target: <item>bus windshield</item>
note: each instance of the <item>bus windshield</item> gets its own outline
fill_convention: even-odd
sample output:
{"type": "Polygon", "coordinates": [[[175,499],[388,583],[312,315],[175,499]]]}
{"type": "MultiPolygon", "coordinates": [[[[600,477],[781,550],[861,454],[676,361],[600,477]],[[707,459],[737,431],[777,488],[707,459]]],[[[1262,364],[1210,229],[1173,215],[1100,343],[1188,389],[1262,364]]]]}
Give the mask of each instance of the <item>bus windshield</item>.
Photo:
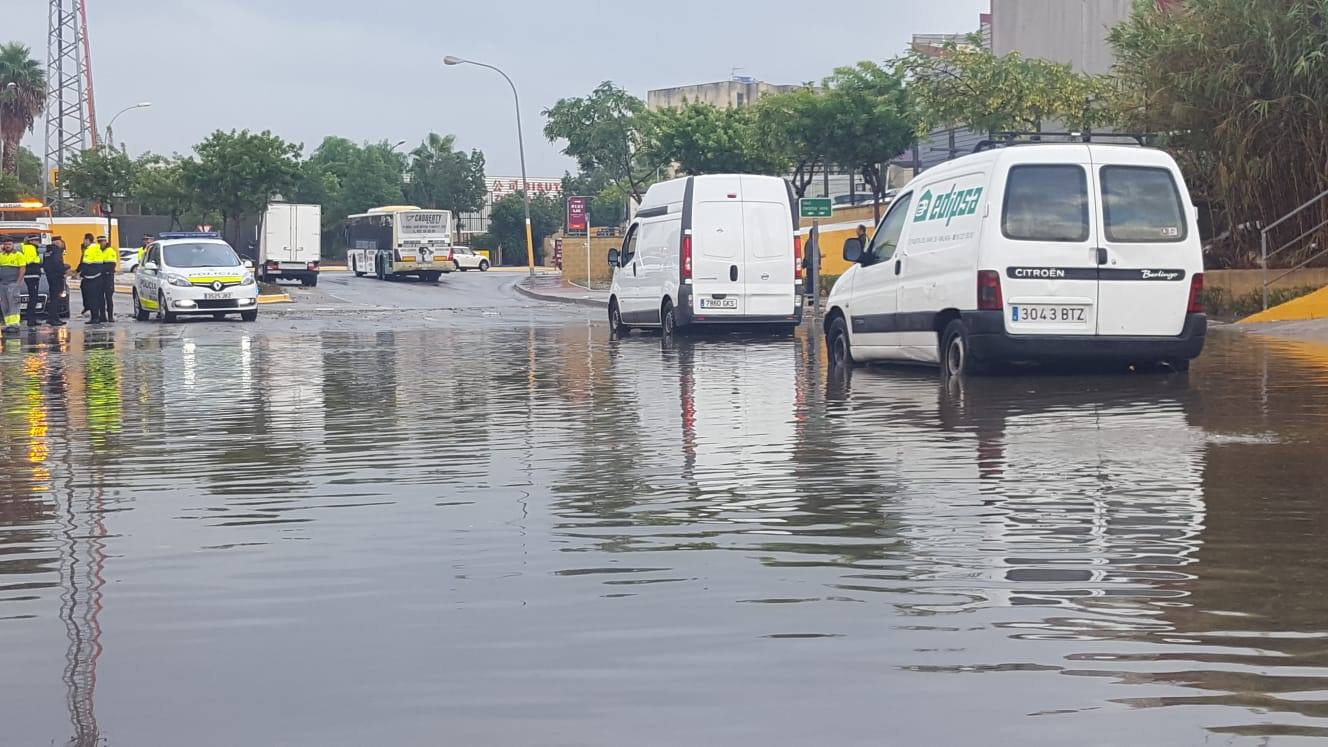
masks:
{"type": "Polygon", "coordinates": [[[164,259],[166,266],[174,268],[235,267],[241,265],[237,255],[229,245],[221,243],[189,243],[168,245],[164,249],[164,259]]]}

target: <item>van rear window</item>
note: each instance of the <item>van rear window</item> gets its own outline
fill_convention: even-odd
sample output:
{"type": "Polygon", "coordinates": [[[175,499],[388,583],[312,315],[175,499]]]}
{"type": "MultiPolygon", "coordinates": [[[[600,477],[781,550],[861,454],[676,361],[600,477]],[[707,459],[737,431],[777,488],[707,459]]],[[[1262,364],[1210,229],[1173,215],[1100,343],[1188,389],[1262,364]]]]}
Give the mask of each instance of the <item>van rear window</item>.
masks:
{"type": "Polygon", "coordinates": [[[1022,165],[1010,168],[1005,194],[1002,223],[1003,234],[1008,238],[1017,240],[1040,241],[1083,242],[1089,238],[1089,216],[1086,172],[1082,167],[1075,165],[1022,165]]]}
{"type": "Polygon", "coordinates": [[[1105,235],[1107,240],[1117,242],[1179,242],[1187,237],[1183,206],[1178,188],[1170,171],[1162,168],[1130,166],[1106,166],[1101,169],[1105,235]]]}

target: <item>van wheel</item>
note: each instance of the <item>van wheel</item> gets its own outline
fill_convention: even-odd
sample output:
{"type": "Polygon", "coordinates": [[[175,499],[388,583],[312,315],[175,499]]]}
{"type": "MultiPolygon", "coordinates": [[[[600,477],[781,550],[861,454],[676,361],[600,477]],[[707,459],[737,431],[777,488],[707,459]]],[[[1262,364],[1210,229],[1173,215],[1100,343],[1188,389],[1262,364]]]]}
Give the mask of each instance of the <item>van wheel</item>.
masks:
{"type": "Polygon", "coordinates": [[[955,319],[948,324],[943,334],[939,358],[944,373],[949,376],[976,375],[984,372],[985,367],[972,357],[966,328],[961,319],[955,319]]]}
{"type": "Polygon", "coordinates": [[[609,322],[611,333],[617,337],[625,337],[630,333],[631,329],[623,321],[619,305],[616,299],[611,301],[609,309],[609,322]]]}
{"type": "Polygon", "coordinates": [[[676,331],[676,314],[672,302],[666,299],[661,308],[661,331],[664,336],[668,337],[674,335],[676,331]]]}
{"type": "Polygon", "coordinates": [[[842,316],[837,316],[831,324],[827,340],[827,351],[831,365],[838,367],[852,367],[854,363],[846,319],[842,316]]]}

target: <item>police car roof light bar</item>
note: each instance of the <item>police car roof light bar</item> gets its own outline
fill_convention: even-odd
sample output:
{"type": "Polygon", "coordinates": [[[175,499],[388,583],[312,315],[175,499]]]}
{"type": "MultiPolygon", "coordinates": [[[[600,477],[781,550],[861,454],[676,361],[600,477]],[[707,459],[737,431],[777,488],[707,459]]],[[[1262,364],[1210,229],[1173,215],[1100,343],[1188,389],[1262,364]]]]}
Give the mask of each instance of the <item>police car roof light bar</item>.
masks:
{"type": "Polygon", "coordinates": [[[220,234],[216,232],[163,232],[158,234],[158,239],[162,240],[177,239],[203,238],[216,239],[220,238],[220,234]]]}

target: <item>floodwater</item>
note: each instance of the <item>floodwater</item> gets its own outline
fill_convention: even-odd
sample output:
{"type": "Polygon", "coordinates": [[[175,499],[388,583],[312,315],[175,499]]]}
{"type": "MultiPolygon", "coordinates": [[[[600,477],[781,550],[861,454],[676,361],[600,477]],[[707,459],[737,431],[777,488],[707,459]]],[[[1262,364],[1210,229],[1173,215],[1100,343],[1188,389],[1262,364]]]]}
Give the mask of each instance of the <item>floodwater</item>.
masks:
{"type": "Polygon", "coordinates": [[[1325,488],[1328,349],[1217,332],[1191,375],[1028,375],[942,384],[932,370],[871,369],[829,376],[814,333],[784,339],[608,340],[603,325],[491,323],[442,329],[289,331],[233,325],[202,336],[73,331],[0,349],[0,745],[873,744],[1260,744],[1328,734],[1328,492],[1325,488]]]}

